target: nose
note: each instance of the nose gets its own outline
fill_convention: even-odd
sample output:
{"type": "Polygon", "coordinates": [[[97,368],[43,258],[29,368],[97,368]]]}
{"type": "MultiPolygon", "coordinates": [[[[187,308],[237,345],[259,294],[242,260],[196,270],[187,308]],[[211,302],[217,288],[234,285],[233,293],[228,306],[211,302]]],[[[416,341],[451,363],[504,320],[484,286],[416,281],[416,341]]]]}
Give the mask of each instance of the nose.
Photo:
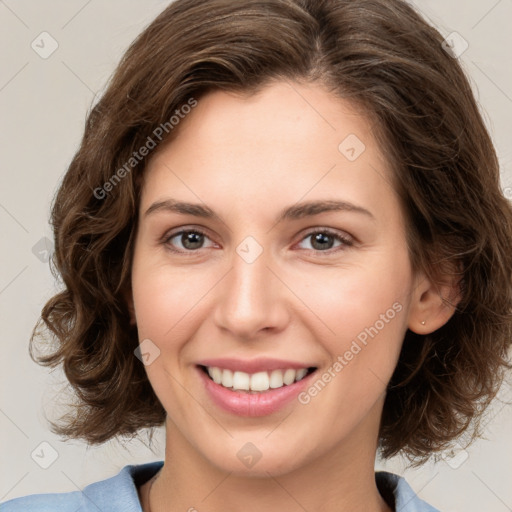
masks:
{"type": "Polygon", "coordinates": [[[256,339],[263,333],[282,331],[289,321],[289,309],[287,301],[287,288],[279,277],[267,255],[265,250],[255,261],[249,262],[245,260],[237,253],[233,254],[231,269],[222,281],[214,315],[216,325],[222,330],[230,332],[233,337],[247,341],[256,339]]]}

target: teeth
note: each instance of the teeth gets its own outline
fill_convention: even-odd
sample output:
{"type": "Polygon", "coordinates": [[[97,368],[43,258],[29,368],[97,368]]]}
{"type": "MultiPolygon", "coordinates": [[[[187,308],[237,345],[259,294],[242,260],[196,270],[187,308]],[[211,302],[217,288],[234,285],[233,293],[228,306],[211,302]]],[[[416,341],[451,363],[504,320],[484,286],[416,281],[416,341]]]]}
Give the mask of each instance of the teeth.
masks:
{"type": "Polygon", "coordinates": [[[232,384],[233,389],[238,390],[249,390],[250,386],[250,375],[244,372],[236,371],[233,374],[233,386],[232,384]]]}
{"type": "Polygon", "coordinates": [[[215,383],[220,384],[222,381],[222,373],[223,373],[221,369],[216,367],[213,367],[209,373],[211,377],[214,381],[215,383]]]}
{"type": "Polygon", "coordinates": [[[270,388],[278,388],[283,386],[283,374],[282,370],[273,370],[270,376],[270,388]]]}
{"type": "Polygon", "coordinates": [[[229,388],[233,386],[233,373],[229,370],[224,369],[226,370],[222,370],[222,379],[220,383],[225,387],[229,388]]]}
{"type": "Polygon", "coordinates": [[[288,385],[292,384],[295,380],[296,374],[296,370],[292,369],[288,369],[284,371],[283,380],[284,384],[288,385]]]}
{"type": "Polygon", "coordinates": [[[232,372],[231,370],[214,367],[207,367],[208,373],[214,382],[223,386],[234,390],[255,391],[267,391],[269,388],[274,389],[289,385],[304,378],[307,373],[307,368],[303,368],[298,370],[293,369],[279,370],[274,370],[270,372],[264,371],[252,374],[239,371],[232,372]]]}
{"type": "Polygon", "coordinates": [[[269,389],[269,377],[267,372],[260,372],[251,375],[250,380],[250,389],[253,391],[265,391],[269,389]]]}
{"type": "Polygon", "coordinates": [[[308,370],[306,368],[302,368],[302,369],[297,370],[296,375],[296,381],[299,381],[303,379],[307,373],[308,370]]]}

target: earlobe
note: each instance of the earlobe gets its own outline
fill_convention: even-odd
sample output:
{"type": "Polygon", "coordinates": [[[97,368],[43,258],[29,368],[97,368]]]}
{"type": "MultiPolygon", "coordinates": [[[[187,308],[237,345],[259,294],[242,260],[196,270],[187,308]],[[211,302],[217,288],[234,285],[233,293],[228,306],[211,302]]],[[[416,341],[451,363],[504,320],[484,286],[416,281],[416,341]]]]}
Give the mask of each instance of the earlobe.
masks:
{"type": "Polygon", "coordinates": [[[443,283],[435,283],[431,280],[422,272],[417,275],[410,305],[408,328],[415,333],[424,335],[433,332],[446,324],[456,311],[456,307],[460,299],[460,293],[459,282],[454,277],[443,283]]]}

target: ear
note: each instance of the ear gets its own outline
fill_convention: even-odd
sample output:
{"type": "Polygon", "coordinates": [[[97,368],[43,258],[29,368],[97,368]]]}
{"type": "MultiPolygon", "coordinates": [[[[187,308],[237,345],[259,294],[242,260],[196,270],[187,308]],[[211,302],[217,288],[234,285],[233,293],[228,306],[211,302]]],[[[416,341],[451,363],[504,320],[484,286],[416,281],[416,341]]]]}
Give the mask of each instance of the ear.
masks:
{"type": "Polygon", "coordinates": [[[441,327],[448,322],[456,310],[456,306],[460,301],[460,281],[455,273],[445,275],[436,282],[427,277],[424,272],[417,272],[415,279],[409,311],[409,315],[408,328],[415,333],[424,335],[433,332],[441,327]]]}
{"type": "Polygon", "coordinates": [[[123,300],[124,300],[129,312],[130,318],[130,325],[135,327],[136,323],[135,312],[134,305],[133,296],[131,287],[126,288],[122,293],[123,300]]]}

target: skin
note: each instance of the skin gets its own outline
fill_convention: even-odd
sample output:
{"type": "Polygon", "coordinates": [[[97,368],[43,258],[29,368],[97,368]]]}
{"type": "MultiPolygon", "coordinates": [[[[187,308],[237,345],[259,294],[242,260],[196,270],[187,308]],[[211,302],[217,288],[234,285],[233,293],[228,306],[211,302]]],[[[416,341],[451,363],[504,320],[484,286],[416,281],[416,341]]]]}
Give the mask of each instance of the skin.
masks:
{"type": "Polygon", "coordinates": [[[450,318],[454,309],[443,306],[442,298],[452,294],[452,287],[436,287],[421,273],[412,273],[406,245],[404,221],[398,197],[390,185],[391,171],[372,134],[371,125],[352,104],[330,95],[322,85],[281,82],[269,83],[260,93],[249,97],[218,91],[207,94],[180,124],[177,137],[154,154],[146,170],[136,236],[129,307],[141,341],[148,338],[160,349],[160,355],[145,368],[153,389],[167,412],[165,464],[147,497],[149,482],[139,489],[143,510],[154,512],[195,509],[212,512],[259,511],[390,511],[375,485],[374,462],[386,385],[395,369],[406,328],[422,334],[436,330],[450,318]],[[263,356],[306,362],[324,373],[366,327],[372,326],[396,301],[403,307],[306,406],[296,400],[278,412],[258,418],[243,418],[217,408],[204,391],[195,366],[200,359],[218,357],[253,358],[263,356]],[[342,199],[367,209],[373,217],[352,211],[332,211],[276,223],[277,213],[299,201],[342,199]],[[217,216],[209,218],[161,210],[145,215],[151,204],[170,198],[209,206],[217,216]],[[349,134],[356,134],[367,148],[355,161],[349,161],[337,148],[349,134]],[[235,250],[248,235],[254,237],[264,251],[253,263],[247,263],[235,250]],[[185,248],[178,228],[200,229],[207,234],[200,249],[185,248]],[[261,458],[251,469],[243,466],[236,454],[249,441],[261,451],[261,458]],[[354,241],[349,247],[335,237],[327,239],[333,247],[318,248],[312,235],[327,228],[354,241]]]}

